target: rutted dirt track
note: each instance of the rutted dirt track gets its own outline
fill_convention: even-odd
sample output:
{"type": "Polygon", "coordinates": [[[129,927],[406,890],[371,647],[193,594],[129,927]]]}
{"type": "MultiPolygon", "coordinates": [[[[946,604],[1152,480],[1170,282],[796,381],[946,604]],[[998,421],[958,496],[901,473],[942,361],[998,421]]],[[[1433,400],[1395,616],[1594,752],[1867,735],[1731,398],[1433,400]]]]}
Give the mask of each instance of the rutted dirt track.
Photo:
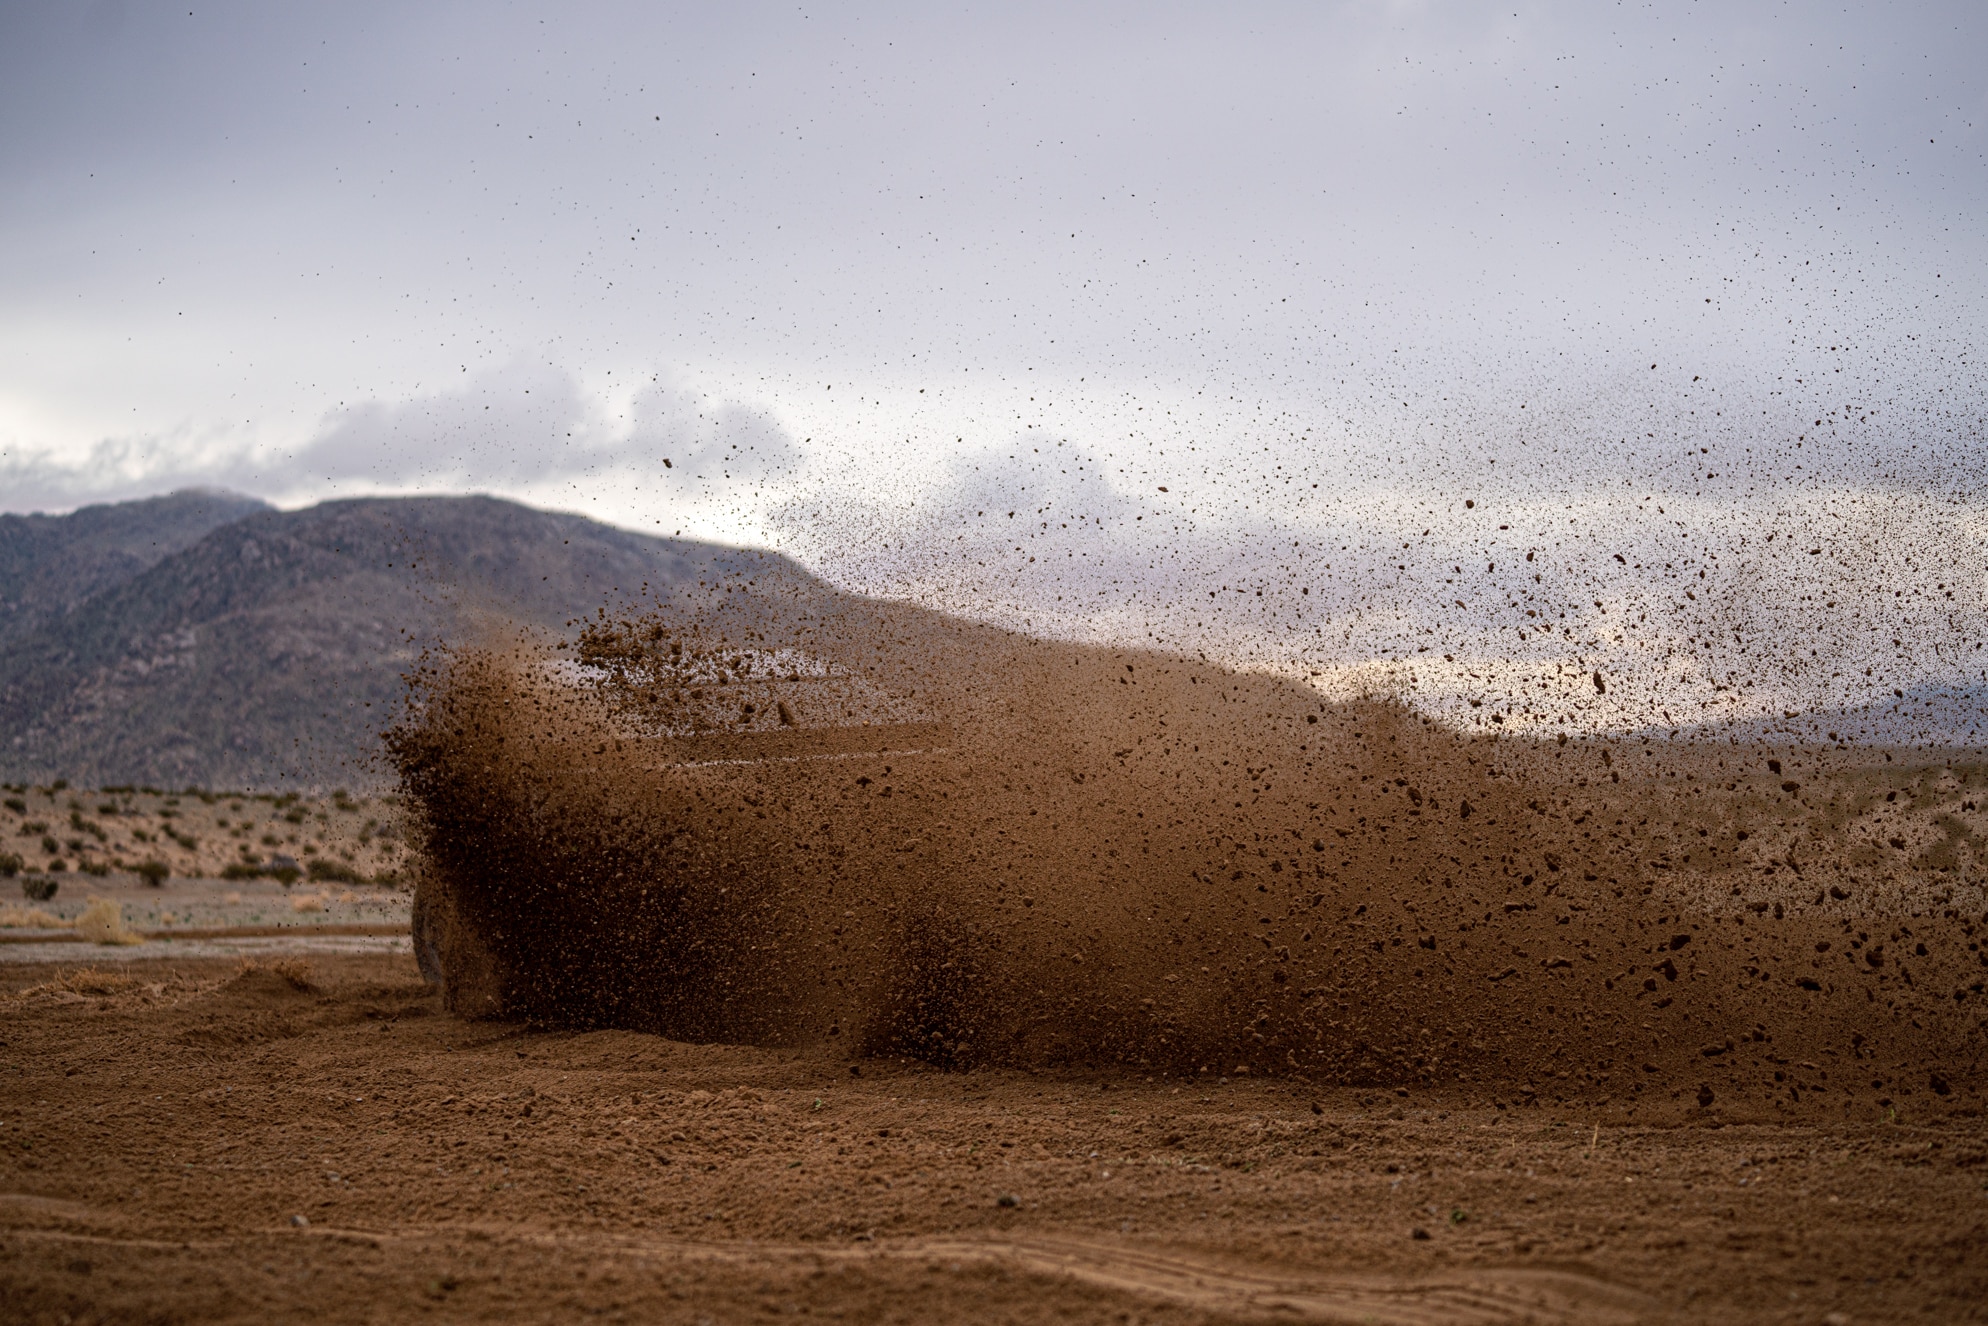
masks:
{"type": "Polygon", "coordinates": [[[1504,1104],[1443,1090],[1316,1089],[1290,1079],[1157,1080],[1136,1072],[957,1071],[810,1051],[691,1045],[627,1031],[551,1031],[450,1017],[405,957],[317,956],[311,968],[238,970],[231,962],[127,963],[108,976],[21,965],[0,974],[0,1300],[10,1321],[406,1319],[738,1321],[810,1316],[852,1320],[1548,1322],[1976,1320],[1988,1302],[1988,1132],[1978,1116],[1920,1095],[1892,1121],[1627,1123],[1583,1106],[1504,1104]]]}

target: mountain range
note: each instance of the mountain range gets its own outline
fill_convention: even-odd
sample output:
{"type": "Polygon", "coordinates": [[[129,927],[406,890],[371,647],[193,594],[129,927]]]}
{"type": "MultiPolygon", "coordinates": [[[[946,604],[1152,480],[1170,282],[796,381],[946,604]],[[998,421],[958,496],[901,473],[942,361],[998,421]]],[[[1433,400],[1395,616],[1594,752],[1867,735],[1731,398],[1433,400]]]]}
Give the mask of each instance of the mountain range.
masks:
{"type": "Polygon", "coordinates": [[[705,582],[775,577],[809,589],[820,583],[780,555],[631,533],[586,519],[481,496],[337,500],[290,512],[232,493],[184,492],[153,499],[84,508],[67,516],[0,516],[0,780],[247,789],[361,787],[380,784],[379,735],[405,694],[403,675],[428,647],[522,624],[556,631],[575,618],[622,602],[667,600],[705,582]]]}

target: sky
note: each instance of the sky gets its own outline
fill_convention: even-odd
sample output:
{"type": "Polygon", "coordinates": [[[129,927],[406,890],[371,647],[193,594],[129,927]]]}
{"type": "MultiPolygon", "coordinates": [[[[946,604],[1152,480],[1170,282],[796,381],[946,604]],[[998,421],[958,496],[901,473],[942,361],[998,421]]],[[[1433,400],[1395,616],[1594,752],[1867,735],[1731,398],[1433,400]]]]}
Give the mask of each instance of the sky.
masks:
{"type": "Polygon", "coordinates": [[[1351,687],[1397,686],[1457,720],[1594,724],[1679,723],[1865,706],[1987,684],[1982,329],[1988,322],[1988,11],[1975,4],[1420,3],[1182,6],[161,5],[96,1],[0,7],[0,510],[56,510],[194,485],[226,486],[290,505],[368,493],[491,491],[641,529],[781,547],[837,581],[1058,633],[1205,650],[1351,687]]]}

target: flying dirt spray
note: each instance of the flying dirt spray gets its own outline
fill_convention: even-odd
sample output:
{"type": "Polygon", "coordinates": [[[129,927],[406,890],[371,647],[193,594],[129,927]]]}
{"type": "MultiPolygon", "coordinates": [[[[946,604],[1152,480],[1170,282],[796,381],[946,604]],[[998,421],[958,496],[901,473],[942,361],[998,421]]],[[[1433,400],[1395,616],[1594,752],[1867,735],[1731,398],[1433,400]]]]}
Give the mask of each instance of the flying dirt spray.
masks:
{"type": "MultiPolygon", "coordinates": [[[[1461,735],[1388,700],[1328,703],[1304,684],[1174,656],[1042,641],[910,607],[858,600],[753,602],[742,593],[722,612],[598,618],[570,643],[455,651],[422,672],[408,720],[389,737],[424,849],[415,925],[424,965],[463,1014],[639,1029],[672,1037],[911,1056],[940,1065],[1134,1069],[1147,1074],[1275,1074],[1664,1115],[1876,1114],[1896,1092],[1979,1093],[1979,900],[1897,895],[1884,918],[1788,845],[1803,799],[1759,751],[1461,735]]],[[[1852,771],[1811,773],[1835,801],[1859,795],[1852,771]]]]}

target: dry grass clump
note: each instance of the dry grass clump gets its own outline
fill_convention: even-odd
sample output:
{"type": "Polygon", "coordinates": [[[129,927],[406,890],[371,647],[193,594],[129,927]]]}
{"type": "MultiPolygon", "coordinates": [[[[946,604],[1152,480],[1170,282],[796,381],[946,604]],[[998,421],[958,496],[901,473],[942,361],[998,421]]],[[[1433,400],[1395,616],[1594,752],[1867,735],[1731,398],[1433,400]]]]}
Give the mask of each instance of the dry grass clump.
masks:
{"type": "Polygon", "coordinates": [[[142,937],[128,928],[123,921],[120,905],[115,901],[93,896],[88,899],[84,910],[73,923],[74,930],[87,941],[103,945],[128,946],[144,942],[142,937]]]}
{"type": "Polygon", "coordinates": [[[66,919],[39,908],[24,908],[12,905],[0,907],[0,928],[68,928],[71,923],[66,919]]]}
{"type": "MultiPolygon", "coordinates": [[[[9,996],[18,1001],[40,996],[54,996],[62,1001],[87,996],[106,997],[138,990],[144,985],[137,978],[126,973],[106,970],[92,966],[62,971],[49,980],[25,987],[9,996]]],[[[156,991],[164,987],[155,985],[149,988],[156,991]]]]}
{"type": "Polygon", "coordinates": [[[138,986],[141,982],[127,973],[103,970],[93,966],[65,971],[40,988],[65,991],[84,995],[105,996],[125,992],[138,986]]]}
{"type": "Polygon", "coordinates": [[[325,910],[325,900],[323,896],[318,894],[300,894],[292,897],[291,904],[293,911],[300,913],[319,913],[325,910]]]}

